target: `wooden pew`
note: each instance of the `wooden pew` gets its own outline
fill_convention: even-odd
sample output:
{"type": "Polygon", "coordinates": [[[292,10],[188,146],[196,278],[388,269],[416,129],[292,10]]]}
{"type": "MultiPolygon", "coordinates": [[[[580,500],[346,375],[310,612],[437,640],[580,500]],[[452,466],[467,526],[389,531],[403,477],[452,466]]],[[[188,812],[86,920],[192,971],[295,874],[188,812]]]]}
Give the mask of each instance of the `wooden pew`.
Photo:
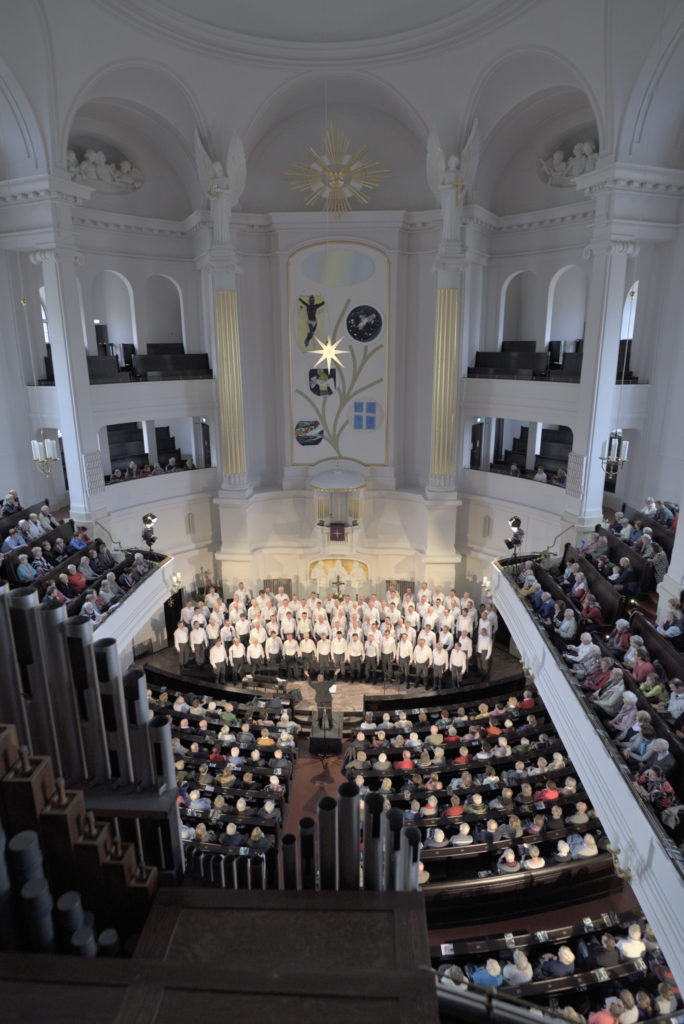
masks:
{"type": "Polygon", "coordinates": [[[40,513],[42,507],[47,504],[49,507],[49,503],[46,499],[40,502],[22,509],[21,511],[6,517],[0,518],[0,543],[6,538],[11,528],[18,526],[20,520],[27,519],[31,513],[40,513]]]}
{"type": "Polygon", "coordinates": [[[622,510],[632,524],[637,519],[641,520],[643,525],[651,528],[653,539],[662,546],[669,559],[671,559],[675,535],[672,531],[658,523],[650,517],[643,514],[634,508],[623,502],[622,506],[622,510]]]}
{"type": "Polygon", "coordinates": [[[569,542],[565,547],[561,570],[569,563],[578,563],[587,580],[589,590],[597,599],[603,612],[604,621],[606,625],[612,624],[623,615],[625,599],[608,580],[603,577],[593,565],[572,546],[569,542]]]}
{"type": "Polygon", "coordinates": [[[197,377],[198,378],[210,378],[212,374],[207,353],[185,353],[183,354],[160,354],[134,355],[132,359],[133,374],[140,379],[168,379],[197,377]]]}
{"type": "Polygon", "coordinates": [[[608,539],[608,548],[612,561],[616,563],[623,557],[627,557],[639,580],[639,591],[640,595],[646,595],[655,589],[655,578],[652,563],[642,556],[629,545],[610,531],[602,527],[597,532],[608,539]]]}
{"type": "Polygon", "coordinates": [[[493,875],[480,878],[454,879],[421,887],[426,903],[428,929],[441,928],[453,924],[454,919],[483,922],[529,913],[529,905],[542,906],[547,910],[605,896],[621,890],[624,883],[615,875],[611,853],[605,852],[594,857],[510,875],[493,875]]]}

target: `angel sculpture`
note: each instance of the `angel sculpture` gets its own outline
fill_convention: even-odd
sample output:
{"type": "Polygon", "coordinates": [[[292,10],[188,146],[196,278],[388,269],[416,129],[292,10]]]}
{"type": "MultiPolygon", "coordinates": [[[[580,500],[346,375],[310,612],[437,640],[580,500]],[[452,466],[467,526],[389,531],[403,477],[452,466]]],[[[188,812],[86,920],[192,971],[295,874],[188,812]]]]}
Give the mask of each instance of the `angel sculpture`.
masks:
{"type": "Polygon", "coordinates": [[[447,161],[434,128],[431,131],[428,139],[426,169],[428,183],[442,210],[442,229],[441,246],[450,243],[461,243],[461,210],[467,195],[472,193],[472,186],[479,162],[480,148],[479,122],[475,119],[460,157],[453,153],[447,161]]]}
{"type": "Polygon", "coordinates": [[[199,133],[195,128],[195,160],[198,174],[204,193],[209,197],[215,243],[230,244],[230,217],[233,207],[237,204],[244,189],[246,178],[246,161],[243,144],[238,134],[232,135],[224,167],[220,161],[212,161],[201,140],[199,133]]]}

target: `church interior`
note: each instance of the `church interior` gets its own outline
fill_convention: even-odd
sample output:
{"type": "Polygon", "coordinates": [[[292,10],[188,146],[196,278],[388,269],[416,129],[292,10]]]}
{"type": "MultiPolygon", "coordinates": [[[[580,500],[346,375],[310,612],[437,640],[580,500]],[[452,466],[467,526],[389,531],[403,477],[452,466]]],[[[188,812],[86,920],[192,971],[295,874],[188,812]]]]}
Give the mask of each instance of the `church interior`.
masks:
{"type": "Polygon", "coordinates": [[[317,0],[4,0],[0,14],[0,397],[9,434],[0,452],[0,992],[7,1021],[155,1021],[228,1010],[248,1020],[517,1020],[684,1021],[684,537],[677,529],[684,463],[674,416],[684,384],[684,10],[676,0],[317,0]]]}

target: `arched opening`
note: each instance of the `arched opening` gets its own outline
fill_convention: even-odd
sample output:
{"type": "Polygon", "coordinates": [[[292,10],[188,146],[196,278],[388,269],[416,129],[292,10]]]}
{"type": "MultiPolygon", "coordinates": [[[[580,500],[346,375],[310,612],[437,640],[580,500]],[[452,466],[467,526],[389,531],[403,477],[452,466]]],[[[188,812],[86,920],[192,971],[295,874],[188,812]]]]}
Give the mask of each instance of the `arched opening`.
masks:
{"type": "Polygon", "coordinates": [[[536,279],[534,272],[525,270],[516,272],[508,277],[502,286],[499,326],[499,345],[504,341],[535,340],[535,313],[536,279]]]}
{"type": "Polygon", "coordinates": [[[585,276],[577,265],[569,265],[556,272],[550,281],[548,293],[545,339],[545,344],[550,347],[552,363],[561,363],[564,353],[577,351],[578,344],[583,338],[586,307],[587,285],[585,276]]]}
{"type": "Polygon", "coordinates": [[[136,349],[138,344],[133,289],[126,277],[117,271],[106,270],[98,274],[93,284],[93,308],[98,348],[102,343],[119,347],[119,356],[125,364],[128,360],[122,346],[133,345],[136,349]]]}
{"type": "Polygon", "coordinates": [[[145,285],[146,313],[148,352],[151,345],[157,346],[162,345],[168,351],[182,351],[184,346],[183,306],[182,293],[179,286],[172,278],[161,275],[155,275],[148,278],[145,285]]]}

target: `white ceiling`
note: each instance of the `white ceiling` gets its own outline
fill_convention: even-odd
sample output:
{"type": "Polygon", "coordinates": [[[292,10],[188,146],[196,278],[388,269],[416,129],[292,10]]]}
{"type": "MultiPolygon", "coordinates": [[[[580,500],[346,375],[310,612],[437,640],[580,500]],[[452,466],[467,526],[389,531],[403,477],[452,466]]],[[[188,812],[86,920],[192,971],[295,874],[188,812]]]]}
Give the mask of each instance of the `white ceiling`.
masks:
{"type": "Polygon", "coordinates": [[[525,8],[539,0],[107,0],[108,9],[133,18],[156,22],[157,28],[184,37],[186,42],[212,32],[220,36],[240,36],[267,44],[328,45],[360,44],[403,37],[410,46],[411,34],[420,43],[426,36],[454,35],[461,31],[486,28],[501,17],[509,18],[515,9],[525,8]]]}

